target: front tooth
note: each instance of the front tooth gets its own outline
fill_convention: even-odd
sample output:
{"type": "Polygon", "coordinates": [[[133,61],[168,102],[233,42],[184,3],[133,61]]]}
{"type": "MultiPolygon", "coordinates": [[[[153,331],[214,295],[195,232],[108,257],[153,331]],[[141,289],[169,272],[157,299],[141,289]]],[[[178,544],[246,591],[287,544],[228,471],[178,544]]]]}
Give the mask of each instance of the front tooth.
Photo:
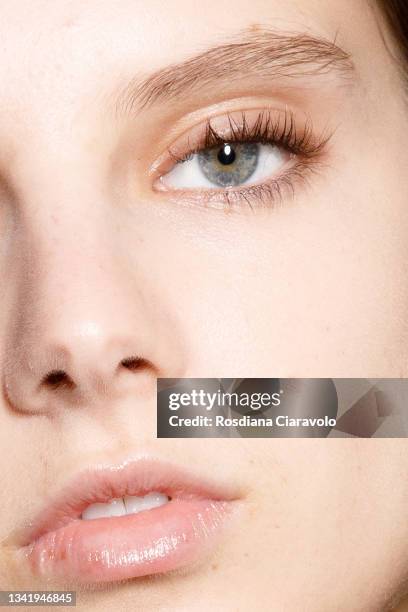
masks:
{"type": "Polygon", "coordinates": [[[126,514],[126,509],[122,498],[117,498],[119,499],[114,499],[107,503],[96,503],[88,506],[82,514],[82,519],[88,520],[91,519],[103,518],[107,517],[122,516],[126,514]]]}
{"type": "Polygon", "coordinates": [[[127,514],[132,514],[151,509],[163,505],[169,501],[167,496],[163,494],[155,492],[152,492],[143,497],[133,496],[125,496],[124,501],[127,514]]]}
{"type": "Polygon", "coordinates": [[[124,497],[124,501],[125,509],[127,514],[137,513],[145,509],[144,506],[144,499],[143,497],[133,496],[126,496],[124,497]]]}
{"type": "Polygon", "coordinates": [[[144,497],[145,505],[145,509],[151,509],[163,505],[169,501],[169,498],[165,495],[160,493],[154,492],[148,494],[144,497]]]}

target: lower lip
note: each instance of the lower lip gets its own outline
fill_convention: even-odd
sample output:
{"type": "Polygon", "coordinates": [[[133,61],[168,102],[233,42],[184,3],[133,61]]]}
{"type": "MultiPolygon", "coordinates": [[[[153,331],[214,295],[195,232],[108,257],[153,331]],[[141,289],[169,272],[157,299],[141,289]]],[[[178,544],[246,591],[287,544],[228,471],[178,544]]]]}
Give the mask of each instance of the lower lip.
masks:
{"type": "Polygon", "coordinates": [[[46,533],[23,550],[36,576],[61,577],[78,582],[108,582],[167,572],[189,565],[200,559],[204,553],[213,547],[230,511],[231,502],[196,499],[174,499],[160,507],[128,516],[86,520],[76,519],[57,530],[46,533]]]}

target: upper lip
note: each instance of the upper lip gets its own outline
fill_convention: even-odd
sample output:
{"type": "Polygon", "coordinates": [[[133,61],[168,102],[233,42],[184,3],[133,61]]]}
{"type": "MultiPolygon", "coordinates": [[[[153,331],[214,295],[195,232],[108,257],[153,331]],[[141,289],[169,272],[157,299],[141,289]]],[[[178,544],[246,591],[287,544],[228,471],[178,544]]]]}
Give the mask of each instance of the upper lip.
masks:
{"type": "Polygon", "coordinates": [[[103,503],[126,495],[141,496],[151,491],[161,492],[172,498],[208,499],[224,501],[233,501],[241,496],[237,490],[230,486],[217,484],[196,476],[174,464],[150,458],[140,458],[142,459],[125,461],[117,465],[89,468],[81,472],[53,498],[45,506],[28,525],[19,530],[16,536],[17,543],[21,546],[29,545],[46,533],[56,530],[79,518],[87,506],[98,502],[103,503]]]}

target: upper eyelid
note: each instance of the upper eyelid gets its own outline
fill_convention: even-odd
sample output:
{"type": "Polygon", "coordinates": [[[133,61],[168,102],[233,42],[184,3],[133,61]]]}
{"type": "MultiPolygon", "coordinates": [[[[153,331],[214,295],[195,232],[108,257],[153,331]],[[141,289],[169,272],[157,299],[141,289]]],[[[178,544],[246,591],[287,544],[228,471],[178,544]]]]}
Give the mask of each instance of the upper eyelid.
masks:
{"type": "MultiPolygon", "coordinates": [[[[290,125],[294,136],[305,142],[297,142],[298,145],[303,144],[303,152],[317,155],[325,146],[333,134],[326,132],[317,134],[312,124],[310,117],[300,115],[287,108],[268,107],[242,109],[223,113],[202,121],[179,136],[173,144],[167,146],[166,150],[152,166],[150,174],[157,174],[160,168],[169,170],[175,163],[209,146],[208,137],[209,131],[213,136],[213,146],[222,141],[222,131],[225,136],[225,140],[231,140],[231,131],[242,132],[240,140],[245,141],[241,128],[237,127],[240,123],[245,123],[248,138],[254,127],[254,123],[258,122],[258,128],[262,129],[268,121],[272,130],[275,130],[275,137],[278,138],[280,130],[286,125],[290,125]],[[215,128],[217,120],[223,126],[223,130],[215,128]],[[264,123],[259,119],[262,115],[264,123]]],[[[297,144],[293,142],[293,147],[297,144]]]]}
{"type": "Polygon", "coordinates": [[[245,111],[242,112],[242,120],[239,124],[227,114],[230,131],[230,134],[226,137],[218,134],[209,121],[207,125],[207,132],[204,147],[215,146],[226,140],[233,142],[242,141],[255,141],[264,142],[277,141],[287,136],[288,140],[287,145],[297,146],[303,145],[305,150],[307,146],[315,151],[316,147],[312,144],[313,131],[311,124],[307,122],[301,129],[301,135],[302,141],[300,144],[297,140],[299,134],[294,115],[291,111],[286,111],[283,115],[283,121],[280,116],[274,121],[269,112],[263,110],[259,112],[254,124],[250,126],[247,121],[245,111]]]}

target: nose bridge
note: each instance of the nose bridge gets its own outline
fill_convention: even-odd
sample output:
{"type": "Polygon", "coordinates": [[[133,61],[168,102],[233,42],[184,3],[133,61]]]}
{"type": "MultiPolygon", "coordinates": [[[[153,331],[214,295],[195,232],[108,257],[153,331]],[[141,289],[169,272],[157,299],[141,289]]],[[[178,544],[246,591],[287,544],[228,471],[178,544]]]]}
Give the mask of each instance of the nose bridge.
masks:
{"type": "Polygon", "coordinates": [[[26,197],[18,214],[14,253],[18,253],[19,269],[17,273],[17,279],[23,303],[35,303],[39,309],[43,309],[46,301],[49,311],[55,319],[64,318],[65,305],[69,305],[74,319],[78,314],[78,307],[83,314],[90,309],[94,316],[102,317],[112,303],[105,300],[105,293],[110,293],[109,280],[116,276],[116,281],[120,280],[119,270],[114,268],[115,237],[111,227],[107,227],[105,221],[103,197],[96,193],[83,193],[87,190],[77,183],[76,197],[68,190],[57,187],[53,193],[45,188],[40,191],[40,195],[26,197]],[[101,310],[95,307],[98,300],[104,303],[106,308],[101,310]]]}
{"type": "Polygon", "coordinates": [[[18,229],[15,247],[21,261],[21,277],[29,281],[30,290],[36,290],[39,296],[46,291],[48,301],[52,296],[58,304],[59,296],[75,284],[84,304],[91,297],[88,288],[90,282],[103,286],[106,282],[105,276],[114,265],[115,239],[115,227],[110,216],[110,205],[102,184],[100,162],[87,152],[85,143],[76,138],[75,134],[69,137],[62,128],[57,136],[47,134],[39,135],[37,130],[26,151],[20,150],[9,179],[15,193],[16,225],[18,229]],[[65,146],[57,146],[63,141],[65,146]]]}
{"type": "MultiPolygon", "coordinates": [[[[52,217],[45,224],[38,223],[35,232],[26,232],[21,249],[26,251],[22,258],[21,268],[18,275],[19,299],[21,316],[27,319],[28,324],[22,325],[26,329],[37,330],[57,344],[67,345],[69,341],[77,344],[78,354],[85,337],[89,352],[93,346],[97,349],[103,341],[100,331],[103,327],[106,336],[115,319],[114,313],[121,312],[124,317],[129,302],[121,290],[124,285],[120,265],[116,265],[112,253],[115,249],[110,243],[111,237],[95,219],[88,218],[86,226],[71,217],[64,220],[60,214],[57,218],[52,217]]],[[[137,301],[137,295],[133,295],[133,302],[137,301]]]]}

